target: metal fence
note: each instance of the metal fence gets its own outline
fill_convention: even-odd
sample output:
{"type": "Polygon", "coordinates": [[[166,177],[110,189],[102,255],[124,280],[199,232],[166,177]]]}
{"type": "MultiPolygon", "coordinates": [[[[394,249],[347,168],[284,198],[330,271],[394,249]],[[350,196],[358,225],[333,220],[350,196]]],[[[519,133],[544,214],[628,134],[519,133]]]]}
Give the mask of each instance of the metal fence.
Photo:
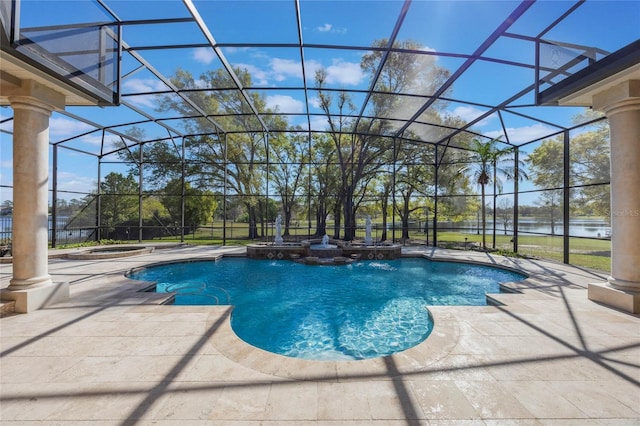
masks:
{"type": "MultiPolygon", "coordinates": [[[[73,244],[95,240],[96,231],[94,227],[73,226],[70,222],[70,218],[64,217],[57,217],[57,227],[55,239],[58,244],[73,244]]],[[[0,242],[6,244],[11,240],[12,232],[13,217],[9,215],[0,216],[0,242]]],[[[50,215],[48,222],[48,227],[49,233],[48,237],[49,241],[53,241],[53,221],[50,215]]]]}

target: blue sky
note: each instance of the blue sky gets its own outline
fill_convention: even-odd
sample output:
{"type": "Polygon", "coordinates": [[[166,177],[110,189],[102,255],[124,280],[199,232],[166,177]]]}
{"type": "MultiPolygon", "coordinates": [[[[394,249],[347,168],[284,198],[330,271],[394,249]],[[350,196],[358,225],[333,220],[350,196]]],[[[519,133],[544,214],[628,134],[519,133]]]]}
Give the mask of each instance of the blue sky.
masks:
{"type": "MultiPolygon", "coordinates": [[[[229,63],[247,70],[252,75],[253,87],[276,88],[302,87],[302,68],[298,47],[224,47],[225,44],[277,43],[294,44],[298,42],[294,1],[233,1],[193,1],[229,63]]],[[[413,1],[399,32],[398,40],[414,40],[422,44],[424,50],[440,54],[471,54],[520,3],[511,1],[413,1]]],[[[389,37],[396,23],[403,1],[300,1],[302,36],[305,44],[349,46],[370,46],[374,40],[389,37]]],[[[588,1],[564,22],[544,36],[548,39],[613,51],[640,37],[640,0],[625,1],[588,1]]],[[[534,70],[501,65],[490,61],[478,61],[454,84],[452,96],[461,101],[450,104],[448,112],[470,121],[486,110],[472,103],[496,105],[535,80],[534,70]]],[[[316,68],[325,67],[330,87],[349,89],[368,89],[368,78],[359,67],[363,50],[342,49],[304,48],[305,68],[309,87],[316,68]]],[[[23,6],[23,25],[53,25],[107,19],[92,2],[79,0],[58,2],[26,0],[23,6]]],[[[206,43],[206,37],[191,23],[177,23],[168,25],[129,25],[124,27],[124,39],[131,47],[206,43]]],[[[211,48],[190,48],[167,51],[146,50],[139,53],[166,77],[170,77],[178,67],[189,70],[196,79],[204,71],[222,66],[211,48]]],[[[64,150],[60,161],[58,179],[60,186],[70,191],[92,191],[96,186],[97,161],[88,156],[64,150]]],[[[123,20],[183,17],[191,16],[182,1],[133,1],[106,1],[107,5],[123,20]]],[[[565,1],[538,1],[509,30],[514,34],[535,37],[574,3],[565,1]]],[[[486,57],[532,64],[535,59],[535,44],[529,41],[502,37],[484,53],[486,57]]],[[[511,143],[521,143],[549,135],[557,128],[510,114],[502,114],[511,143]]],[[[68,107],[67,111],[103,125],[113,125],[145,119],[126,107],[112,108],[68,107]]],[[[301,90],[263,90],[268,105],[285,114],[305,112],[305,101],[301,90]]],[[[50,139],[56,143],[95,128],[54,112],[51,121],[50,139]]],[[[123,80],[123,94],[167,89],[152,73],[142,70],[123,80]]],[[[537,118],[562,125],[571,125],[571,117],[581,112],[581,108],[548,107],[525,110],[537,118]]],[[[11,134],[0,133],[0,185],[12,185],[11,134]]],[[[75,148],[96,153],[100,150],[101,131],[64,144],[75,148]]],[[[490,137],[503,135],[500,119],[494,114],[476,125],[473,129],[490,137]]],[[[124,97],[132,105],[157,117],[153,96],[124,97]]],[[[464,62],[463,58],[437,56],[436,64],[454,71],[464,62]]],[[[166,130],[153,124],[143,126],[148,137],[166,136],[166,130]]],[[[123,73],[132,70],[139,65],[125,56],[123,64],[123,73]]],[[[310,91],[310,112],[320,112],[313,91],[310,91]]],[[[12,116],[11,108],[0,108],[0,120],[12,116]]],[[[12,198],[9,190],[1,187],[0,201],[12,198]]],[[[533,95],[529,94],[515,104],[533,104],[533,95]]],[[[312,128],[323,128],[325,119],[313,119],[312,128]]],[[[359,110],[364,96],[354,94],[353,98],[359,110]]],[[[0,128],[10,132],[13,124],[7,121],[0,128]]],[[[292,124],[304,124],[307,120],[299,118],[292,124]]],[[[112,166],[104,166],[102,172],[103,177],[112,166]]],[[[115,171],[123,171],[121,167],[113,167],[115,171]]]]}

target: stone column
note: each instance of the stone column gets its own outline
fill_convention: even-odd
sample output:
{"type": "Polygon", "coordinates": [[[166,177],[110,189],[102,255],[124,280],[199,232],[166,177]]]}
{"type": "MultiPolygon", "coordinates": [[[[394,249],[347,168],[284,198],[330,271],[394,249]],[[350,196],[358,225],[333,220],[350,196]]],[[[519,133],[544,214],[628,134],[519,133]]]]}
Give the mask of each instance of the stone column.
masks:
{"type": "Polygon", "coordinates": [[[640,312],[640,132],[640,80],[630,80],[599,93],[593,97],[593,108],[605,112],[609,120],[611,151],[611,219],[612,231],[611,274],[606,285],[589,285],[589,298],[626,311],[636,313],[640,312]]]}
{"type": "Polygon", "coordinates": [[[9,101],[14,112],[13,145],[13,197],[12,240],[13,276],[8,287],[2,291],[2,300],[16,300],[15,311],[20,312],[28,312],[39,308],[48,303],[68,298],[68,284],[53,284],[48,272],[48,161],[49,139],[49,119],[53,110],[64,108],[65,99],[63,95],[31,80],[26,80],[8,95],[9,101]]]}

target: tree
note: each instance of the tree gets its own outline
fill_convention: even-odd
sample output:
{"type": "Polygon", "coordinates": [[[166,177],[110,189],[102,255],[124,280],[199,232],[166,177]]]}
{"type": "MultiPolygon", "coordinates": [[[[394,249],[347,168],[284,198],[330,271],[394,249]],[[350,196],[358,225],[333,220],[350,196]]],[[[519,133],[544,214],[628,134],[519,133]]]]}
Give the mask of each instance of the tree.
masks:
{"type": "MultiPolygon", "coordinates": [[[[435,93],[449,78],[451,74],[449,70],[438,65],[436,56],[426,54],[425,46],[415,40],[395,41],[393,45],[393,49],[387,56],[385,50],[388,44],[388,39],[380,39],[374,41],[372,45],[374,49],[362,57],[361,64],[361,69],[370,76],[370,83],[375,76],[381,60],[386,55],[386,61],[375,85],[375,93],[372,98],[374,113],[393,113],[393,116],[412,116],[416,110],[424,104],[425,99],[419,97],[405,96],[388,96],[387,93],[398,93],[428,95],[435,93]]],[[[444,101],[438,100],[429,110],[443,112],[446,106],[444,101]]],[[[392,128],[398,125],[391,122],[384,122],[384,125],[392,128]]],[[[387,117],[390,115],[374,114],[378,117],[387,117]]],[[[452,91],[451,87],[444,95],[452,91]]]]}
{"type": "Polygon", "coordinates": [[[556,218],[560,216],[559,206],[561,205],[562,199],[564,175],[564,150],[562,136],[556,139],[548,139],[543,141],[542,144],[530,153],[525,162],[530,167],[533,183],[538,187],[546,190],[541,192],[535,203],[542,207],[542,212],[549,217],[552,235],[555,235],[556,218]]]}
{"type": "MultiPolygon", "coordinates": [[[[62,209],[58,209],[57,214],[60,216],[67,216],[68,218],[65,227],[69,227],[73,226],[78,227],[88,227],[95,226],[96,222],[97,195],[95,194],[89,194],[81,199],[72,199],[64,204],[63,205],[62,209]]],[[[62,200],[58,200],[59,203],[62,200]]]]}
{"type": "Polygon", "coordinates": [[[376,188],[376,197],[379,203],[382,217],[381,232],[379,239],[381,241],[386,241],[388,237],[387,235],[388,219],[390,212],[389,202],[393,185],[393,173],[392,166],[389,165],[390,170],[380,174],[374,181],[374,188],[376,188]]]}
{"type": "Polygon", "coordinates": [[[316,228],[314,235],[319,236],[323,236],[327,233],[326,224],[326,220],[330,211],[335,211],[337,203],[337,207],[338,212],[340,204],[339,189],[339,175],[338,168],[336,164],[335,147],[331,140],[325,134],[314,134],[312,137],[312,146],[310,154],[309,184],[310,192],[308,195],[311,199],[309,203],[315,215],[316,228]]]}
{"type": "Polygon", "coordinates": [[[424,208],[424,202],[420,203],[416,203],[412,202],[415,195],[426,196],[432,187],[434,173],[433,172],[433,149],[426,148],[421,144],[406,141],[401,143],[397,150],[395,174],[395,185],[396,193],[402,201],[395,206],[402,223],[402,232],[401,237],[404,241],[409,239],[409,223],[411,214],[416,210],[424,208]]]}
{"type": "MultiPolygon", "coordinates": [[[[182,163],[180,147],[176,145],[175,140],[166,141],[162,140],[149,142],[142,142],[138,144],[133,144],[125,138],[121,138],[113,143],[114,151],[118,158],[129,165],[128,174],[138,178],[142,170],[144,174],[144,186],[146,190],[153,188],[157,189],[162,188],[171,180],[181,177],[182,171],[182,163]],[[140,155],[142,150],[142,159],[140,155]],[[143,163],[140,164],[141,159],[143,163]]],[[[137,126],[133,126],[124,133],[133,140],[142,141],[146,139],[145,131],[137,126]]]]}
{"type": "MultiPolygon", "coordinates": [[[[186,132],[195,136],[185,138],[189,182],[196,188],[214,188],[229,195],[237,195],[247,210],[249,221],[249,238],[259,238],[258,223],[264,219],[261,215],[259,207],[260,194],[264,194],[266,174],[266,168],[261,165],[266,156],[266,130],[254,115],[240,90],[202,90],[202,87],[235,87],[235,83],[229,74],[225,69],[210,70],[204,73],[196,80],[189,72],[179,69],[171,79],[172,83],[188,93],[189,99],[209,115],[216,116],[216,121],[222,129],[216,127],[210,119],[202,118],[188,122],[186,132]]],[[[287,120],[267,107],[265,97],[256,91],[247,92],[256,109],[265,112],[262,118],[270,130],[283,130],[287,128],[287,120]]],[[[164,96],[156,109],[163,111],[177,111],[181,114],[190,115],[194,112],[189,105],[171,96],[164,96]]],[[[250,74],[246,69],[236,68],[232,69],[244,87],[252,87],[250,74]]]]}
{"type": "Polygon", "coordinates": [[[610,219],[610,194],[608,185],[599,185],[610,182],[610,149],[608,121],[601,121],[596,125],[594,130],[579,134],[571,138],[570,145],[571,186],[583,185],[572,190],[572,207],[579,210],[584,214],[593,214],[610,219]]]}
{"type": "Polygon", "coordinates": [[[290,232],[289,228],[300,190],[304,184],[304,178],[305,164],[309,157],[308,152],[308,140],[306,135],[302,133],[286,135],[281,133],[277,137],[270,139],[270,147],[273,153],[271,157],[270,180],[274,182],[275,188],[281,199],[283,214],[284,212],[284,225],[283,236],[288,236],[290,232]]]}
{"type": "Polygon", "coordinates": [[[111,172],[105,176],[104,180],[100,184],[100,200],[101,222],[100,226],[107,231],[112,231],[115,225],[138,215],[138,184],[132,175],[125,176],[119,173],[111,172]]]}
{"type": "MultiPolygon", "coordinates": [[[[512,154],[514,151],[513,147],[499,148],[497,143],[502,143],[498,139],[494,139],[484,142],[475,139],[471,141],[470,147],[472,151],[471,156],[473,163],[471,166],[474,181],[481,187],[481,214],[482,236],[482,246],[486,251],[486,217],[485,188],[488,183],[495,182],[500,188],[500,183],[497,179],[497,174],[502,174],[509,178],[514,178],[514,167],[502,165],[505,156],[512,154]]],[[[517,178],[522,178],[527,176],[520,168],[521,173],[517,178]]]]}
{"type": "Polygon", "coordinates": [[[143,199],[142,208],[142,214],[144,219],[151,219],[160,220],[169,216],[169,212],[164,206],[158,197],[154,195],[155,196],[146,197],[143,199]]]}
{"type": "MultiPolygon", "coordinates": [[[[447,147],[435,146],[434,163],[433,194],[438,194],[437,211],[434,212],[434,220],[438,219],[443,220],[447,219],[451,221],[458,222],[479,211],[480,206],[478,201],[473,197],[465,196],[472,192],[472,183],[467,173],[468,165],[471,161],[471,151],[468,147],[474,141],[471,133],[461,132],[450,138],[447,144],[464,148],[462,149],[448,149],[447,147]]],[[[451,129],[464,127],[467,123],[462,118],[454,115],[446,114],[442,123],[443,127],[434,129],[439,140],[451,129]]]]}
{"type": "Polygon", "coordinates": [[[503,198],[498,202],[498,206],[495,214],[498,215],[503,226],[504,235],[507,235],[507,231],[509,226],[512,222],[513,216],[513,204],[509,198],[503,198]]]}
{"type": "Polygon", "coordinates": [[[0,206],[0,214],[3,215],[8,215],[12,213],[13,207],[13,201],[11,200],[4,200],[0,206]]]}
{"type": "MultiPolygon", "coordinates": [[[[190,183],[185,183],[184,194],[184,225],[191,231],[195,231],[197,227],[210,221],[217,207],[217,202],[213,193],[208,191],[204,191],[191,187],[190,183]]],[[[178,226],[181,224],[182,212],[182,182],[178,179],[169,182],[164,190],[164,194],[160,198],[163,206],[166,208],[174,225],[178,226]]]]}
{"type": "MultiPolygon", "coordinates": [[[[361,182],[367,161],[366,153],[368,150],[367,139],[358,137],[350,131],[353,123],[349,116],[353,115],[355,108],[349,96],[344,92],[340,92],[336,100],[331,93],[326,92],[324,88],[327,76],[326,70],[318,69],[315,75],[315,79],[320,106],[327,117],[329,128],[328,134],[335,147],[335,153],[339,170],[340,183],[338,194],[339,202],[342,207],[344,218],[344,240],[352,240],[355,234],[354,196],[357,186],[361,182]],[[337,102],[337,115],[332,113],[337,102]]],[[[335,224],[336,228],[334,238],[339,238],[340,212],[334,210],[335,224]]]]}
{"type": "Polygon", "coordinates": [[[543,216],[548,217],[551,230],[551,235],[555,235],[555,232],[558,220],[562,220],[562,211],[561,207],[563,202],[563,189],[556,189],[554,190],[547,190],[541,193],[535,203],[536,205],[540,206],[540,212],[543,216]]]}
{"type": "MultiPolygon", "coordinates": [[[[376,174],[392,161],[393,139],[384,136],[393,133],[398,126],[397,122],[388,119],[360,117],[356,120],[350,118],[355,108],[346,92],[341,92],[336,96],[326,91],[325,86],[327,75],[323,68],[316,72],[315,78],[320,107],[326,116],[329,128],[328,133],[335,145],[337,162],[340,174],[340,197],[344,222],[344,238],[349,241],[355,236],[356,222],[356,214],[359,203],[364,199],[368,184],[376,174]]],[[[371,53],[364,55],[361,61],[361,69],[368,75],[376,93],[372,95],[368,107],[371,111],[368,115],[374,117],[392,117],[415,112],[424,100],[417,97],[401,96],[388,96],[392,93],[433,93],[449,76],[448,70],[437,66],[433,56],[419,53],[425,47],[413,41],[395,42],[393,46],[395,50],[386,55],[384,51],[388,44],[388,40],[375,40],[371,53]],[[382,72],[378,73],[379,64],[384,57],[385,63],[382,72]]],[[[432,111],[443,104],[434,104],[432,111]]]]}
{"type": "Polygon", "coordinates": [[[562,139],[547,139],[538,147],[529,154],[525,162],[530,168],[533,182],[536,186],[542,189],[555,189],[563,187],[564,165],[564,151],[562,139]]]}
{"type": "MultiPolygon", "coordinates": [[[[608,126],[606,121],[600,121],[595,124],[594,130],[581,133],[571,138],[569,148],[570,155],[569,162],[569,172],[571,189],[570,194],[572,213],[594,214],[608,218],[610,200],[608,183],[610,179],[610,154],[608,126]]],[[[551,222],[552,234],[555,233],[556,220],[562,215],[560,207],[563,201],[564,173],[564,136],[560,134],[557,138],[544,140],[540,146],[533,150],[525,161],[528,165],[535,185],[546,190],[540,194],[536,202],[551,222]]],[[[575,117],[573,121],[581,121],[586,118],[580,115],[575,117]]],[[[598,118],[587,112],[587,118],[598,118]]]]}

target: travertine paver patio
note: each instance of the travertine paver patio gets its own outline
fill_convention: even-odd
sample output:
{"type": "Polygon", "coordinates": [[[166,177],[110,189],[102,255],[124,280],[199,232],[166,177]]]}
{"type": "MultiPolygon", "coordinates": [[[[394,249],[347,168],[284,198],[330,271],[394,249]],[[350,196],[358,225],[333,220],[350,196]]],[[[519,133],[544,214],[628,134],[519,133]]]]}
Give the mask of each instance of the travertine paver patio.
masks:
{"type": "MultiPolygon", "coordinates": [[[[587,283],[604,280],[604,275],[540,260],[511,259],[471,252],[421,249],[429,257],[464,259],[518,267],[528,272],[531,278],[516,285],[523,293],[495,295],[501,305],[477,307],[429,307],[435,319],[434,333],[421,345],[390,357],[354,362],[303,361],[267,353],[241,342],[234,336],[229,324],[230,307],[158,305],[158,294],[137,292],[146,284],[126,279],[122,273],[131,268],[154,262],[242,252],[243,248],[190,246],[113,260],[50,260],[49,268],[54,281],[70,281],[71,300],[25,315],[1,318],[0,420],[3,425],[66,424],[99,425],[259,425],[304,425],[511,424],[640,425],[640,318],[595,304],[587,299],[587,283]]],[[[11,264],[1,264],[2,287],[9,284],[11,264]]]]}

